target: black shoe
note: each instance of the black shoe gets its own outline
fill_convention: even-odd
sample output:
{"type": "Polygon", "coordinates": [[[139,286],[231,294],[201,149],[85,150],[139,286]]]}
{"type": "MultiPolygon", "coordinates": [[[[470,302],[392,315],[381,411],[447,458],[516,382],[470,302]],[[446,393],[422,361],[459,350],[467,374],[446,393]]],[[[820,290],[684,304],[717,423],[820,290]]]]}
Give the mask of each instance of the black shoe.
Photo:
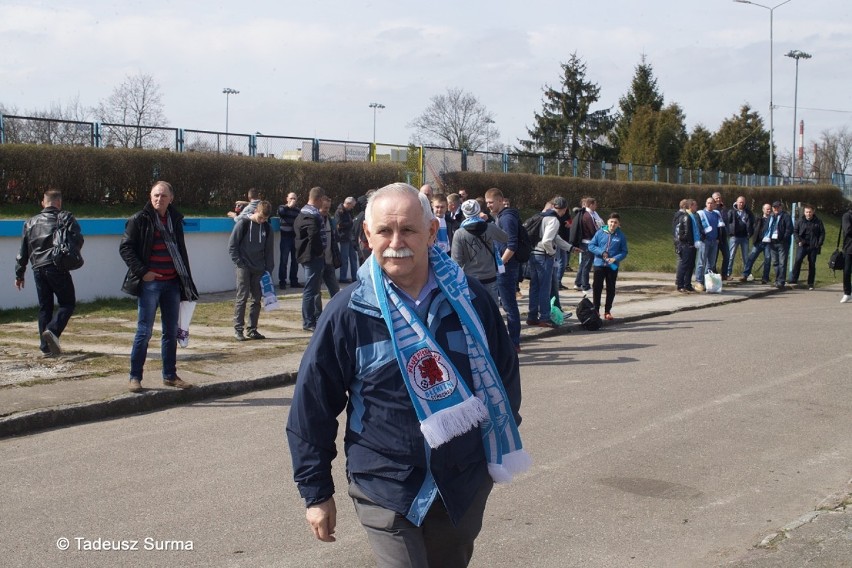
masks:
{"type": "Polygon", "coordinates": [[[285,289],[287,288],[286,283],[287,282],[279,282],[278,287],[280,289],[285,289]]]}
{"type": "Polygon", "coordinates": [[[237,341],[245,341],[248,339],[244,336],[242,331],[235,331],[234,336],[237,341]]]}
{"type": "Polygon", "coordinates": [[[250,329],[247,333],[246,335],[247,339],[254,340],[262,340],[267,338],[255,329],[250,329]]]}
{"type": "Polygon", "coordinates": [[[295,288],[302,288],[305,286],[301,283],[297,282],[291,282],[290,287],[295,288]]]}
{"type": "Polygon", "coordinates": [[[306,331],[312,333],[315,331],[315,327],[313,326],[303,326],[303,331],[306,331]]]}

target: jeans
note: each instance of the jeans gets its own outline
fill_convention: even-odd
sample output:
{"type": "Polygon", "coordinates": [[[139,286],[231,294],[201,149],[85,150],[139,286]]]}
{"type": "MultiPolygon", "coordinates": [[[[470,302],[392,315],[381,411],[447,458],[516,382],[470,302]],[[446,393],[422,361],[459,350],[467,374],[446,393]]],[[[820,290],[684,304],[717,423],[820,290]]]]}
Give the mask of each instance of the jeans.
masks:
{"type": "Polygon", "coordinates": [[[745,262],[743,274],[746,277],[750,275],[753,269],[754,264],[758,256],[762,253],[764,257],[764,261],[761,281],[768,283],[771,263],[769,250],[770,244],[768,243],[761,242],[754,245],[745,262]]]}
{"type": "Polygon", "coordinates": [[[784,286],[786,279],[787,266],[788,258],[788,251],[789,243],[781,242],[772,242],[770,245],[771,260],[775,268],[775,282],[776,286],[784,286]]]}
{"type": "Polygon", "coordinates": [[[287,280],[287,268],[289,260],[289,279],[291,286],[295,287],[298,283],[297,275],[298,269],[298,264],[296,256],[295,237],[295,233],[289,233],[281,232],[279,265],[278,274],[279,288],[284,288],[287,280]]]}
{"type": "MultiPolygon", "coordinates": [[[[338,293],[340,289],[339,283],[337,279],[333,265],[325,263],[321,272],[321,280],[326,286],[329,292],[330,297],[332,297],[338,293]]],[[[320,286],[320,290],[315,298],[315,319],[318,319],[322,312],[322,305],[321,284],[320,286]]]]}
{"type": "Polygon", "coordinates": [[[729,237],[728,242],[729,257],[726,275],[730,276],[733,272],[733,267],[736,255],[737,249],[739,249],[741,258],[745,266],[745,264],[748,253],[748,244],[749,240],[748,237],[729,237]]]}
{"type": "Polygon", "coordinates": [[[606,294],[604,310],[605,314],[610,313],[614,302],[616,281],[618,274],[618,270],[613,270],[605,266],[596,266],[594,269],[593,294],[593,302],[595,310],[599,312],[600,308],[602,291],[605,283],[606,287],[606,294]]]}
{"type": "Polygon", "coordinates": [[[74,284],[70,273],[59,269],[52,265],[33,269],[34,279],[39,306],[38,323],[40,350],[44,353],[48,353],[49,349],[42,335],[45,331],[49,330],[58,338],[63,332],[75,309],[76,299],[74,284]],[[55,310],[54,295],[59,308],[55,310]]]}
{"type": "Polygon", "coordinates": [[[693,275],[696,258],[696,249],[692,246],[679,244],[677,251],[678,259],[676,273],[676,286],[678,290],[685,289],[692,289],[691,276],[693,275]]]}
{"type": "Polygon", "coordinates": [[[519,263],[514,260],[510,260],[505,266],[505,273],[501,274],[497,273],[497,279],[498,293],[502,307],[506,314],[507,324],[507,329],[512,343],[517,347],[520,343],[520,315],[517,302],[516,289],[518,283],[519,263]]]}
{"type": "Polygon", "coordinates": [[[794,284],[798,282],[799,277],[802,264],[806,257],[808,261],[808,277],[807,282],[809,288],[813,288],[815,283],[816,267],[816,259],[820,249],[813,247],[798,247],[795,260],[793,265],[791,278],[790,282],[794,284]]]}
{"type": "Polygon", "coordinates": [[[550,321],[550,295],[552,283],[553,257],[544,254],[532,253],[528,263],[530,274],[529,304],[528,321],[550,321]]]}
{"type": "Polygon", "coordinates": [[[162,323],[161,355],[162,363],[162,375],[164,379],[173,379],[176,375],[176,357],[178,321],[181,298],[180,281],[176,278],[168,280],[141,281],[138,299],[138,313],[137,328],[130,355],[130,377],[142,381],[144,364],[147,357],[148,345],[153,333],[153,327],[156,313],[159,306],[162,323]]]}
{"type": "Polygon", "coordinates": [[[575,287],[578,287],[587,292],[591,288],[590,283],[590,274],[594,258],[594,255],[587,251],[587,245],[584,244],[580,246],[580,251],[577,272],[575,278],[575,287]]]}
{"type": "Polygon", "coordinates": [[[356,249],[352,241],[340,242],[339,245],[341,260],[340,275],[339,280],[355,280],[357,271],[359,267],[358,256],[356,249]],[[347,272],[349,275],[347,278],[347,272]]]}
{"type": "Polygon", "coordinates": [[[303,292],[302,309],[303,327],[308,328],[314,328],[319,314],[316,306],[317,298],[320,294],[325,261],[322,257],[317,257],[306,263],[301,263],[304,271],[305,282],[303,292]]]}
{"type": "Polygon", "coordinates": [[[257,329],[260,311],[262,302],[261,281],[263,273],[253,273],[249,270],[245,268],[235,267],[236,277],[236,296],[234,312],[234,325],[235,331],[242,333],[245,326],[245,312],[249,296],[252,299],[249,314],[249,322],[248,329],[251,330],[257,329]]]}
{"type": "Polygon", "coordinates": [[[554,257],[554,262],[552,272],[552,281],[550,295],[551,298],[555,298],[555,305],[558,309],[562,310],[559,294],[561,279],[565,269],[564,258],[565,251],[558,248],[554,257]]]}
{"type": "Polygon", "coordinates": [[[713,268],[710,265],[710,261],[716,258],[718,246],[718,241],[706,240],[708,241],[702,241],[696,249],[696,266],[694,276],[695,280],[703,285],[704,281],[704,274],[713,268]]]}

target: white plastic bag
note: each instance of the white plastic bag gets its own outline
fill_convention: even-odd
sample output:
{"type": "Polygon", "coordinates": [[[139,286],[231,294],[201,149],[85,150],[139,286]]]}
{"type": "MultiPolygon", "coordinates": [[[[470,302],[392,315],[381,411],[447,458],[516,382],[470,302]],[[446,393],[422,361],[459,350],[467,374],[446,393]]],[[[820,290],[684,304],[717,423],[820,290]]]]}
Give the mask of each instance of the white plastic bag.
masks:
{"type": "Polygon", "coordinates": [[[195,301],[181,301],[179,310],[178,327],[177,339],[179,347],[187,347],[189,342],[189,327],[197,302],[195,301]]]}
{"type": "Polygon", "coordinates": [[[281,307],[276,294],[274,282],[270,273],[269,272],[265,272],[261,279],[262,302],[263,308],[266,311],[277,309],[281,307]]]}
{"type": "Polygon", "coordinates": [[[722,280],[721,275],[713,272],[708,271],[704,277],[704,282],[705,288],[707,293],[722,293],[722,280]]]}

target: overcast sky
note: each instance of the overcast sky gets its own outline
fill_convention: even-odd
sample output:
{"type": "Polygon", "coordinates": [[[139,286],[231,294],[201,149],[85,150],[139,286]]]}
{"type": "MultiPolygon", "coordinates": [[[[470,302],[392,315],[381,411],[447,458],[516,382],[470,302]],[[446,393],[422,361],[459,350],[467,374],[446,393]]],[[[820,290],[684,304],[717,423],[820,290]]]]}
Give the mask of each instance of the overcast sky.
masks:
{"type": "MultiPolygon", "coordinates": [[[[522,2],[342,0],[207,2],[176,0],[76,0],[72,1],[0,0],[0,103],[21,113],[78,98],[81,104],[93,107],[128,75],[151,74],[161,87],[165,114],[172,127],[223,131],[225,126],[225,86],[241,92],[230,97],[229,131],[367,141],[373,137],[373,101],[386,105],[375,117],[378,142],[406,144],[413,132],[406,126],[428,106],[431,97],[455,86],[474,94],[495,116],[503,144],[525,137],[545,84],[558,85],[561,64],[575,51],[587,64],[587,77],[602,87],[598,108],[618,109],[618,100],[626,93],[642,53],[652,65],[666,103],[678,102],[684,110],[689,130],[699,123],[714,131],[745,102],[761,112],[768,126],[770,10],[729,0],[604,0],[600,1],[526,0],[522,2]]],[[[799,63],[798,118],[805,120],[806,141],[815,140],[824,129],[852,128],[852,6],[851,0],[793,0],[774,10],[774,69],[775,137],[780,153],[792,148],[795,61],[783,55],[796,48],[814,55],[799,63]]],[[[763,0],[766,6],[777,6],[781,0],[763,0]]]]}

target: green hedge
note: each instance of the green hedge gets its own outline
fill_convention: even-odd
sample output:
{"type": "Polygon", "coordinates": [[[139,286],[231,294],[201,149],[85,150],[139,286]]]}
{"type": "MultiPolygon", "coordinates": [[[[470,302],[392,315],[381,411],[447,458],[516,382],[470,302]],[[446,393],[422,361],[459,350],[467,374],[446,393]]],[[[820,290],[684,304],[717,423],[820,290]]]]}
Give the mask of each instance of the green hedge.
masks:
{"type": "Polygon", "coordinates": [[[318,185],[323,187],[337,204],[348,195],[358,196],[372,189],[404,178],[404,165],[388,163],[340,162],[318,163],[214,154],[125,149],[99,149],[87,147],[0,144],[0,184],[5,190],[0,197],[2,203],[37,203],[46,189],[53,187],[61,189],[66,201],[83,204],[139,204],[145,202],[151,186],[157,180],[168,180],[175,188],[181,206],[200,207],[216,206],[229,210],[237,199],[244,199],[248,187],[255,187],[263,191],[265,198],[276,204],[284,203],[286,194],[292,191],[299,193],[304,201],[308,189],[318,185]]]}
{"type": "Polygon", "coordinates": [[[549,199],[557,195],[564,196],[572,207],[579,204],[581,197],[594,196],[600,208],[609,211],[627,207],[643,207],[659,209],[677,209],[681,198],[693,198],[699,202],[699,208],[703,208],[704,201],[714,192],[721,191],[725,203],[731,205],[739,195],[744,195],[751,210],[759,210],[763,203],[781,200],[789,209],[792,202],[807,202],[813,204],[818,210],[837,215],[846,210],[850,203],[843,197],[840,189],[832,185],[804,185],[765,187],[751,187],[708,185],[681,185],[664,183],[597,180],[570,177],[542,176],[527,174],[505,174],[466,172],[451,172],[443,175],[443,189],[445,193],[453,193],[464,187],[471,197],[483,196],[486,190],[492,187],[499,187],[505,196],[511,198],[514,206],[520,209],[540,210],[549,199]]]}

